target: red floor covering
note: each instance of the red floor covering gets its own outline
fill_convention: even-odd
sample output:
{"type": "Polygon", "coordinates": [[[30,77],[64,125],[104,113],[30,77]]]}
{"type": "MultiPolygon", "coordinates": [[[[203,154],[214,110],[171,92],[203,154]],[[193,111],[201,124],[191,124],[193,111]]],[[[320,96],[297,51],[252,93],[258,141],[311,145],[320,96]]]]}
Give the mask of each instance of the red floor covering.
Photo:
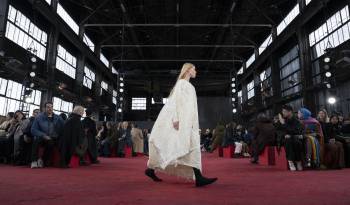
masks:
{"type": "Polygon", "coordinates": [[[21,204],[50,205],[57,204],[61,205],[70,204],[94,204],[98,205],[109,204],[129,204],[134,205],[145,204],[160,205],[164,204],[168,205],[177,204],[185,205],[190,204],[198,205],[211,204],[218,204],[223,205],[228,204],[287,205],[291,204],[300,205],[323,205],[328,204],[337,205],[350,205],[350,169],[331,171],[311,171],[297,172],[281,171],[271,167],[265,167],[261,165],[250,165],[246,159],[229,159],[217,158],[212,155],[204,154],[203,158],[204,174],[211,177],[216,176],[220,178],[217,183],[206,187],[195,188],[192,182],[187,182],[183,180],[159,174],[164,181],[160,183],[154,183],[143,175],[147,158],[141,157],[130,159],[111,158],[107,159],[101,159],[101,164],[71,169],[61,169],[53,168],[33,170],[25,167],[17,167],[0,165],[0,205],[21,204]]]}

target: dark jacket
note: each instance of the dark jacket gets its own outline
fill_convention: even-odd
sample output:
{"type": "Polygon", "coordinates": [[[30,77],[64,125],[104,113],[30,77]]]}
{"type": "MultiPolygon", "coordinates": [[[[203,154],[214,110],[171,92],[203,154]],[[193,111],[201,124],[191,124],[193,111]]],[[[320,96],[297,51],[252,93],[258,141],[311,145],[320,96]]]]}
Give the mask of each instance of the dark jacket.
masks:
{"type": "Polygon", "coordinates": [[[274,126],[271,120],[267,119],[262,119],[258,121],[257,121],[255,126],[252,130],[252,134],[254,135],[254,141],[255,139],[258,144],[263,144],[264,146],[268,145],[272,145],[275,144],[276,138],[276,131],[274,126]]]}
{"type": "Polygon", "coordinates": [[[244,141],[244,134],[245,134],[244,130],[238,130],[236,129],[233,135],[233,142],[239,142],[244,141]]]}
{"type": "Polygon", "coordinates": [[[94,138],[97,136],[96,123],[96,122],[89,117],[85,117],[82,121],[82,125],[85,131],[86,137],[91,138],[91,137],[94,138]]]}
{"type": "Polygon", "coordinates": [[[97,140],[96,138],[97,134],[96,123],[94,120],[89,117],[87,117],[82,120],[82,125],[85,132],[85,136],[87,137],[88,143],[88,152],[90,153],[90,157],[91,155],[93,161],[96,161],[98,156],[97,144],[97,140]]]}
{"type": "Polygon", "coordinates": [[[329,140],[332,139],[336,138],[337,135],[341,135],[341,127],[337,124],[327,123],[325,124],[325,128],[324,137],[325,143],[329,143],[329,140]]]}
{"type": "Polygon", "coordinates": [[[33,136],[31,132],[31,128],[34,122],[35,118],[35,116],[34,118],[33,116],[29,118],[29,122],[25,130],[24,129],[24,134],[28,136],[27,137],[33,138],[33,136]]]}
{"type": "Polygon", "coordinates": [[[76,114],[72,113],[65,123],[64,126],[63,134],[61,142],[61,150],[63,150],[68,153],[73,154],[75,151],[76,147],[82,144],[83,142],[84,135],[84,131],[83,126],[81,120],[80,121],[81,116],[76,114]]]}
{"type": "Polygon", "coordinates": [[[275,125],[279,131],[283,132],[283,136],[288,135],[292,135],[290,136],[297,135],[302,135],[303,131],[303,127],[300,121],[294,117],[290,118],[292,119],[287,119],[285,120],[285,124],[279,124],[281,123],[275,124],[275,125]]]}
{"type": "Polygon", "coordinates": [[[234,130],[232,126],[229,126],[225,128],[225,129],[222,145],[223,147],[227,147],[226,146],[234,144],[233,138],[234,134],[234,130]]]}
{"type": "Polygon", "coordinates": [[[63,122],[62,118],[55,114],[53,114],[53,120],[54,121],[50,122],[46,113],[40,113],[35,119],[32,125],[31,130],[32,135],[37,138],[41,138],[45,136],[46,135],[54,138],[58,138],[62,135],[63,127],[64,122],[63,122]],[[49,131],[51,126],[53,126],[54,133],[48,133],[51,131],[49,131]]]}

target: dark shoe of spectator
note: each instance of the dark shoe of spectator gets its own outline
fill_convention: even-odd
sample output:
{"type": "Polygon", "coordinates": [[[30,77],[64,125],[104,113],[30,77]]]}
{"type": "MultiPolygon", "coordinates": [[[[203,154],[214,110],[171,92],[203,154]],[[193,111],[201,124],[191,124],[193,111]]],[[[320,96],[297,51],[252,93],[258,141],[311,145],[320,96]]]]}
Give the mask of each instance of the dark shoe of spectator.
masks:
{"type": "Polygon", "coordinates": [[[101,162],[99,160],[95,160],[90,163],[94,164],[99,164],[101,162]]]}
{"type": "Polygon", "coordinates": [[[88,164],[85,160],[81,160],[79,164],[82,166],[87,166],[88,164]]]}
{"type": "Polygon", "coordinates": [[[258,160],[254,159],[252,159],[249,161],[253,164],[258,164],[258,160]]]}
{"type": "Polygon", "coordinates": [[[234,158],[240,158],[242,156],[240,154],[236,153],[235,153],[233,157],[234,158]]]}

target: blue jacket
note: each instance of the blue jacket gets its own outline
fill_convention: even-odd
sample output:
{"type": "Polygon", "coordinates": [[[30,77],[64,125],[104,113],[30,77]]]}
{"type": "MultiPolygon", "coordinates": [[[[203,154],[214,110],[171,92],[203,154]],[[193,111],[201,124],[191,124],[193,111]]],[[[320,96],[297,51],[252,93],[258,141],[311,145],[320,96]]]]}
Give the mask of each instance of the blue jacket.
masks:
{"type": "MultiPolygon", "coordinates": [[[[33,123],[31,128],[31,132],[33,136],[37,138],[41,138],[46,135],[52,137],[56,137],[54,136],[50,136],[51,133],[49,133],[49,122],[48,117],[46,113],[40,113],[36,118],[33,123]]],[[[55,114],[53,114],[53,121],[54,129],[56,133],[58,138],[62,135],[63,127],[64,123],[63,119],[59,116],[55,114]]]]}

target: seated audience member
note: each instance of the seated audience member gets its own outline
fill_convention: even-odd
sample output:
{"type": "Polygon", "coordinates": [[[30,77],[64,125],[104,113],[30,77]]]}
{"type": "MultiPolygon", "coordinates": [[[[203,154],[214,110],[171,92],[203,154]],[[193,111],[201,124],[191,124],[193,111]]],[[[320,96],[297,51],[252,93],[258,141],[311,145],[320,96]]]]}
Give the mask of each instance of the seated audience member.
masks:
{"type": "Polygon", "coordinates": [[[226,124],[223,140],[222,145],[224,147],[226,147],[230,145],[234,145],[235,143],[233,139],[234,139],[234,131],[236,127],[236,124],[233,122],[229,122],[231,123],[226,124]]]}
{"type": "Polygon", "coordinates": [[[7,133],[9,128],[10,128],[11,122],[12,122],[14,118],[14,114],[13,112],[9,112],[6,117],[5,121],[2,122],[0,126],[0,137],[5,137],[7,133]]]}
{"type": "Polygon", "coordinates": [[[116,142],[117,139],[114,131],[112,122],[107,122],[106,125],[106,133],[105,131],[106,137],[101,141],[102,151],[102,156],[106,157],[110,157],[111,155],[111,147],[114,146],[115,146],[116,142]]]}
{"type": "Polygon", "coordinates": [[[325,139],[325,158],[324,156],[325,166],[329,169],[340,169],[345,167],[344,154],[343,144],[341,142],[337,141],[336,142],[336,137],[342,134],[341,129],[339,125],[339,120],[337,115],[334,115],[330,117],[330,122],[326,124],[325,139]]]}
{"type": "Polygon", "coordinates": [[[149,133],[148,129],[144,129],[143,131],[143,135],[144,149],[144,154],[148,155],[149,151],[149,147],[148,143],[150,131],[149,133]]]}
{"type": "Polygon", "coordinates": [[[344,117],[342,112],[337,112],[339,113],[334,114],[338,116],[338,123],[340,128],[342,128],[342,127],[344,123],[344,117]]]}
{"type": "Polygon", "coordinates": [[[274,126],[272,122],[265,114],[262,113],[258,115],[255,127],[252,130],[253,135],[255,136],[252,145],[252,158],[251,162],[254,163],[258,163],[259,156],[263,151],[265,147],[270,145],[270,146],[275,144],[275,139],[276,131],[274,126]]]}
{"type": "Polygon", "coordinates": [[[325,135],[326,132],[326,126],[328,122],[329,124],[329,119],[327,111],[324,109],[323,109],[319,111],[317,117],[317,119],[321,126],[322,130],[325,135]]]}
{"type": "Polygon", "coordinates": [[[23,133],[24,134],[23,141],[21,141],[20,146],[24,153],[23,152],[24,160],[25,164],[31,163],[32,148],[32,144],[34,139],[32,134],[31,132],[31,128],[34,121],[37,116],[39,115],[40,111],[39,109],[34,109],[32,115],[28,120],[29,120],[29,122],[23,133]]]}
{"type": "Polygon", "coordinates": [[[133,123],[131,125],[131,138],[133,146],[133,152],[136,154],[140,154],[144,152],[143,147],[143,137],[142,130],[138,128],[137,124],[133,123]]]}
{"type": "Polygon", "coordinates": [[[285,137],[285,144],[286,156],[290,170],[293,171],[299,170],[300,171],[303,169],[302,164],[302,151],[303,143],[302,144],[303,135],[302,137],[303,129],[301,122],[293,115],[293,109],[292,107],[288,105],[284,105],[282,109],[282,114],[279,114],[279,124],[275,124],[275,125],[279,131],[283,132],[283,136],[285,137]],[[295,165],[296,163],[297,167],[295,165]]]}
{"type": "Polygon", "coordinates": [[[63,113],[59,114],[59,115],[65,123],[65,121],[66,121],[68,117],[67,114],[63,113]]]}
{"type": "Polygon", "coordinates": [[[242,153],[243,147],[244,134],[243,126],[239,124],[240,125],[237,125],[234,131],[233,136],[233,142],[235,146],[234,157],[240,157],[242,153]]]}
{"type": "Polygon", "coordinates": [[[278,152],[279,151],[281,150],[281,147],[285,145],[285,138],[283,130],[278,129],[282,126],[281,125],[279,119],[279,115],[275,115],[273,120],[273,124],[275,128],[276,136],[275,134],[276,138],[275,142],[276,144],[278,152]]]}
{"type": "Polygon", "coordinates": [[[86,109],[85,114],[86,112],[86,117],[82,120],[82,124],[84,129],[85,136],[87,139],[88,143],[88,147],[87,151],[91,159],[91,163],[99,163],[98,159],[97,140],[96,138],[97,136],[96,122],[92,119],[92,113],[93,113],[91,109],[86,109]]]}
{"type": "Polygon", "coordinates": [[[80,157],[84,157],[85,153],[87,149],[87,138],[85,144],[84,142],[84,138],[85,134],[83,126],[81,120],[81,118],[84,114],[84,108],[81,106],[75,106],[72,112],[69,117],[64,124],[63,129],[63,134],[60,140],[61,166],[63,168],[68,168],[69,166],[70,161],[73,154],[77,154],[80,157]]]}
{"type": "Polygon", "coordinates": [[[210,152],[213,152],[217,147],[222,145],[222,142],[224,134],[225,128],[223,124],[220,123],[216,126],[215,131],[214,133],[213,131],[213,136],[210,152]]]}
{"type": "Polygon", "coordinates": [[[250,149],[249,147],[252,143],[252,139],[250,134],[249,134],[247,129],[243,128],[243,125],[241,129],[241,130],[243,138],[242,137],[243,141],[241,141],[242,145],[242,149],[241,154],[242,152],[243,157],[248,157],[252,156],[250,154],[250,149]]]}
{"type": "Polygon", "coordinates": [[[13,112],[9,112],[6,117],[5,121],[2,122],[0,126],[0,158],[1,162],[6,163],[10,162],[11,160],[11,146],[10,141],[7,134],[8,134],[9,129],[14,120],[14,114],[13,112]]]}
{"type": "Polygon", "coordinates": [[[342,125],[341,131],[344,136],[350,137],[350,118],[344,118],[343,127],[342,125]]]}
{"type": "Polygon", "coordinates": [[[10,134],[13,135],[13,141],[14,145],[13,150],[13,161],[15,165],[26,165],[25,158],[24,141],[26,128],[29,124],[29,119],[26,119],[25,116],[22,111],[16,111],[15,114],[15,121],[17,121],[16,125],[13,130],[13,133],[10,134]]]}
{"type": "Polygon", "coordinates": [[[300,108],[298,112],[298,116],[302,123],[303,127],[303,134],[305,138],[306,146],[306,166],[309,167],[313,167],[317,168],[321,167],[323,169],[326,167],[323,165],[324,143],[324,137],[321,125],[316,119],[311,117],[311,113],[308,109],[304,108],[300,108]]]}
{"type": "Polygon", "coordinates": [[[212,139],[212,134],[209,128],[207,129],[206,130],[203,137],[204,137],[204,141],[203,144],[205,150],[208,151],[210,150],[210,146],[212,139]]]}
{"type": "Polygon", "coordinates": [[[118,155],[119,157],[123,157],[125,156],[124,149],[126,147],[132,147],[131,132],[129,125],[130,124],[126,121],[124,121],[121,128],[119,141],[118,146],[118,155]]]}
{"type": "Polygon", "coordinates": [[[53,113],[53,102],[45,102],[45,111],[39,114],[35,119],[31,128],[31,132],[34,137],[32,148],[31,168],[40,168],[44,167],[44,161],[47,165],[51,158],[52,152],[55,145],[58,145],[59,139],[62,135],[64,121],[59,116],[53,113]],[[39,149],[40,145],[44,147],[44,152],[43,156],[39,156],[39,149]]]}
{"type": "Polygon", "coordinates": [[[98,146],[98,150],[99,156],[103,156],[103,147],[102,143],[107,137],[107,131],[106,122],[103,122],[101,125],[100,122],[97,126],[97,132],[98,130],[96,138],[98,143],[97,142],[98,146]]]}

